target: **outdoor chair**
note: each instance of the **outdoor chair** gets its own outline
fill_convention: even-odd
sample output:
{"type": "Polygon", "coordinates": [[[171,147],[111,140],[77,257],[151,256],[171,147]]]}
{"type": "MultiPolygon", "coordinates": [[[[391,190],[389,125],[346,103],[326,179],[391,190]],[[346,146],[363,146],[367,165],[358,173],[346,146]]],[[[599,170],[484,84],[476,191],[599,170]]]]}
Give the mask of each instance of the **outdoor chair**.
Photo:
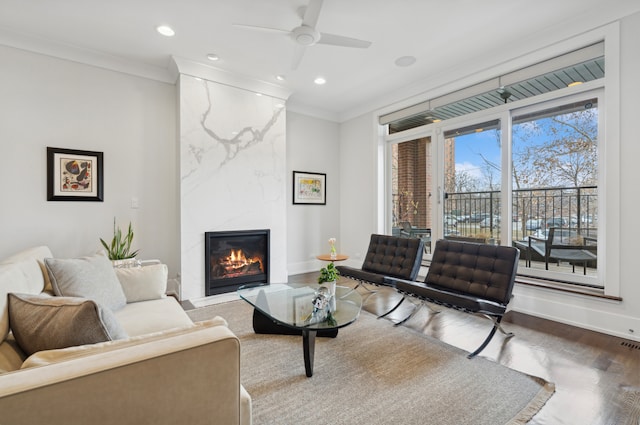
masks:
{"type": "Polygon", "coordinates": [[[423,306],[429,307],[432,312],[439,312],[431,309],[427,303],[432,303],[469,313],[478,314],[488,318],[493,322],[493,327],[484,341],[468,358],[474,357],[484,349],[498,330],[510,338],[513,334],[504,331],[500,324],[512,295],[519,258],[519,250],[512,247],[446,240],[437,240],[427,276],[423,282],[391,278],[385,279],[404,297],[394,308],[398,307],[405,299],[418,299],[419,303],[414,303],[414,309],[408,316],[395,325],[398,326],[410,319],[423,306]]]}
{"type": "Polygon", "coordinates": [[[420,238],[423,242],[424,248],[424,252],[427,253],[427,248],[431,249],[431,228],[419,228],[411,225],[411,223],[407,221],[399,222],[400,228],[400,236],[407,238],[420,238]]]}
{"type": "Polygon", "coordinates": [[[545,269],[548,271],[549,261],[553,259],[559,262],[564,261],[569,262],[573,267],[573,272],[575,272],[575,264],[579,263],[583,265],[583,272],[585,276],[588,262],[597,260],[597,239],[595,238],[581,235],[577,230],[552,227],[549,230],[548,238],[544,238],[529,236],[527,247],[527,252],[526,263],[527,267],[531,267],[531,253],[535,252],[544,258],[545,264],[545,269]]]}

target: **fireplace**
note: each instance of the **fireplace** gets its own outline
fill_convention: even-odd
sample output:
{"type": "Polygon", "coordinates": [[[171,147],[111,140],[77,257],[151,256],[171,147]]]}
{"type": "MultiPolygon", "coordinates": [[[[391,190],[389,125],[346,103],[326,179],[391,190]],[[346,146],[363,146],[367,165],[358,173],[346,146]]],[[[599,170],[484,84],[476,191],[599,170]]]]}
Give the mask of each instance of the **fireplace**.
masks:
{"type": "Polygon", "coordinates": [[[205,232],[205,296],[235,291],[239,286],[254,283],[269,283],[269,263],[270,229],[260,230],[205,232]]]}

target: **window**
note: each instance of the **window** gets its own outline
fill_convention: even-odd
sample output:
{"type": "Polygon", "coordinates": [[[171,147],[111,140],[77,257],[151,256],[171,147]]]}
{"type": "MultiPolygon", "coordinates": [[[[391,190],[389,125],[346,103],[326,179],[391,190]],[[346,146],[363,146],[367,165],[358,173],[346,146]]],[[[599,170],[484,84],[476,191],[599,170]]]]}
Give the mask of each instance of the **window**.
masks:
{"type": "Polygon", "coordinates": [[[391,198],[394,230],[399,234],[422,237],[429,231],[427,240],[442,238],[459,239],[485,243],[517,246],[521,251],[520,275],[538,279],[603,288],[604,221],[600,210],[604,204],[602,189],[601,107],[603,103],[604,73],[603,42],[586,48],[593,57],[555,70],[546,71],[525,81],[487,91],[485,84],[473,89],[478,92],[467,98],[457,92],[440,98],[451,102],[435,99],[380,118],[380,122],[388,124],[386,142],[393,146],[389,151],[393,157],[391,198]],[[416,152],[421,133],[438,136],[425,139],[430,147],[418,156],[423,163],[416,164],[405,159],[406,151],[416,152]],[[592,82],[578,89],[568,88],[584,80],[592,82]],[[401,232],[403,222],[411,223],[405,233],[401,232]]]}
{"type": "Polygon", "coordinates": [[[545,104],[513,112],[512,141],[512,172],[513,238],[518,244],[527,260],[519,273],[536,276],[545,275],[538,270],[545,270],[552,276],[561,279],[576,272],[576,267],[581,268],[584,276],[597,276],[598,214],[598,98],[584,98],[569,102],[560,100],[559,104],[550,108],[545,104]]]}
{"type": "Polygon", "coordinates": [[[501,173],[501,141],[500,120],[490,121],[463,127],[458,127],[444,131],[444,205],[443,226],[445,238],[468,238],[477,242],[499,243],[500,239],[501,206],[500,199],[501,173]]]}

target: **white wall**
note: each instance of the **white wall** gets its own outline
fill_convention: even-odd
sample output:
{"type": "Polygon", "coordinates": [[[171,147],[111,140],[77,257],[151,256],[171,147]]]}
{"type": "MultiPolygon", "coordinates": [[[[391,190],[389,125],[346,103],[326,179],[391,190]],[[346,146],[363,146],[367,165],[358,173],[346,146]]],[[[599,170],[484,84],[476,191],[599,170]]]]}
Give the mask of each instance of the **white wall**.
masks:
{"type": "MultiPolygon", "coordinates": [[[[640,228],[638,224],[638,213],[640,205],[636,183],[640,178],[640,168],[637,164],[640,153],[640,144],[638,140],[637,116],[640,111],[637,101],[640,97],[640,83],[637,78],[640,73],[640,52],[637,48],[637,41],[640,37],[640,13],[621,20],[621,64],[620,168],[610,167],[605,170],[612,178],[619,172],[621,198],[618,206],[617,200],[607,205],[607,223],[611,226],[620,225],[620,241],[606,241],[617,245],[622,255],[618,262],[614,259],[607,264],[607,276],[611,285],[619,283],[622,302],[517,285],[514,291],[513,309],[537,316],[631,339],[640,340],[640,281],[638,277],[637,257],[640,228]],[[613,282],[616,277],[620,275],[620,282],[613,282]]],[[[380,228],[381,211],[377,206],[378,200],[374,183],[379,181],[380,174],[376,173],[377,162],[381,154],[376,144],[377,136],[371,126],[376,114],[372,113],[364,115],[341,124],[341,171],[341,237],[348,252],[357,252],[359,246],[366,246],[370,233],[380,228]],[[373,212],[377,214],[372,217],[368,216],[373,212]]],[[[519,57],[523,52],[516,52],[514,58],[519,57]]],[[[613,108],[618,105],[607,105],[613,108]]],[[[614,151],[608,154],[618,154],[614,151]]]]}
{"type": "Polygon", "coordinates": [[[114,215],[124,228],[131,221],[135,230],[134,247],[139,248],[141,258],[160,258],[169,265],[171,276],[177,272],[179,255],[176,144],[176,101],[175,86],[15,49],[0,46],[0,210],[0,258],[25,248],[41,244],[48,245],[57,257],[68,257],[89,254],[101,248],[99,238],[111,240],[114,215]],[[46,146],[104,152],[104,202],[47,202],[46,197],[46,146]],[[131,209],[131,200],[135,196],[139,201],[139,209],[131,209]]]}
{"type": "Polygon", "coordinates": [[[350,254],[350,259],[346,264],[358,267],[362,265],[370,239],[371,233],[385,233],[378,223],[379,214],[377,193],[379,176],[377,163],[381,157],[378,151],[378,137],[376,132],[375,119],[372,114],[366,114],[342,124],[340,128],[340,170],[342,178],[341,183],[340,214],[341,236],[345,253],[350,254]]]}
{"type": "Polygon", "coordinates": [[[329,252],[328,238],[333,237],[337,238],[337,250],[348,253],[341,237],[340,220],[341,201],[340,196],[343,178],[340,166],[342,162],[341,154],[339,126],[337,122],[328,121],[289,111],[287,115],[287,211],[288,233],[287,243],[288,253],[287,261],[289,274],[295,274],[317,270],[322,266],[316,255],[329,252]],[[325,173],[327,186],[326,197],[326,205],[292,205],[293,171],[299,171],[325,173]]]}

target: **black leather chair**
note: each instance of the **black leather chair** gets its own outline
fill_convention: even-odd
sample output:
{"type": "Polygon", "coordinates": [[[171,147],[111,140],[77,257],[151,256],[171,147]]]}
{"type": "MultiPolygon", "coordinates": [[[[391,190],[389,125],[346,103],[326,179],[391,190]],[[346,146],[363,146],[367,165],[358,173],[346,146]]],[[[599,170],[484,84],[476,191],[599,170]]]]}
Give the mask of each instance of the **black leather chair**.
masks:
{"type": "Polygon", "coordinates": [[[517,271],[519,256],[519,250],[513,247],[501,246],[446,240],[439,240],[436,244],[429,269],[424,282],[420,282],[389,277],[385,280],[404,296],[421,300],[410,314],[396,325],[404,323],[422,306],[433,303],[466,312],[480,314],[492,320],[494,325],[489,334],[479,348],[467,357],[473,358],[484,349],[493,337],[498,329],[507,336],[514,336],[502,330],[500,323],[510,301],[517,271]]]}
{"type": "MultiPolygon", "coordinates": [[[[424,247],[422,240],[417,238],[406,238],[386,235],[372,234],[365,258],[361,269],[342,265],[336,266],[341,275],[358,282],[354,289],[362,286],[370,292],[375,292],[365,286],[366,284],[392,286],[394,285],[384,279],[390,277],[409,280],[415,280],[420,269],[424,247]]],[[[390,311],[381,316],[382,317],[390,313],[390,311]]]]}

